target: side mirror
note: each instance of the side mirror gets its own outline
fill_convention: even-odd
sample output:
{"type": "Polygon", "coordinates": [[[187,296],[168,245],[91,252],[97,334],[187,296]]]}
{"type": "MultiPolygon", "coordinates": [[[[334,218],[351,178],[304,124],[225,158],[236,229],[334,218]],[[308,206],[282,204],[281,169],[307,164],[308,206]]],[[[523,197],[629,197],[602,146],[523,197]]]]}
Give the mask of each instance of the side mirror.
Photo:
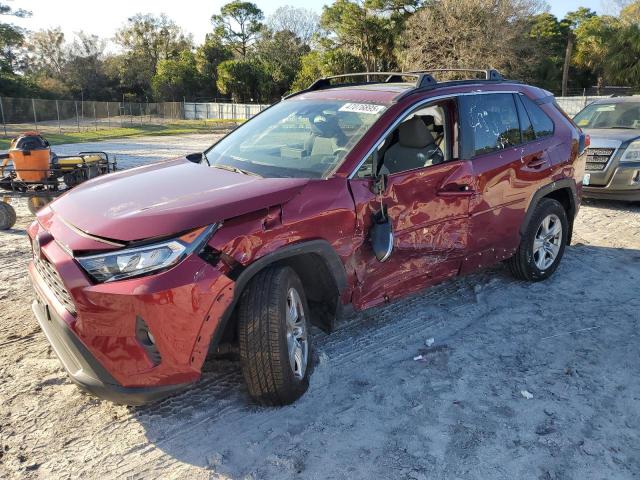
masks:
{"type": "Polygon", "coordinates": [[[200,152],[196,153],[193,153],[186,155],[186,159],[193,163],[200,164],[205,160],[208,165],[210,166],[209,160],[208,159],[204,153],[200,152]]]}
{"type": "Polygon", "coordinates": [[[380,198],[380,210],[373,215],[372,224],[370,231],[370,239],[374,253],[378,261],[383,262],[387,260],[392,254],[394,237],[392,224],[388,216],[387,209],[382,200],[382,195],[387,189],[387,183],[389,171],[381,162],[379,151],[375,151],[373,159],[373,173],[374,177],[371,187],[372,192],[380,198]]]}
{"type": "Polygon", "coordinates": [[[370,232],[370,239],[374,253],[378,261],[383,262],[387,260],[391,255],[393,248],[394,239],[392,225],[389,219],[384,205],[380,211],[373,215],[373,223],[370,232]]]}
{"type": "Polygon", "coordinates": [[[372,193],[379,195],[383,194],[387,188],[387,182],[388,176],[390,172],[382,162],[379,151],[376,151],[373,155],[373,169],[372,167],[373,181],[371,187],[372,193]]]}
{"type": "Polygon", "coordinates": [[[196,153],[193,153],[186,155],[186,159],[193,163],[201,163],[203,158],[203,154],[200,152],[196,153]]]}

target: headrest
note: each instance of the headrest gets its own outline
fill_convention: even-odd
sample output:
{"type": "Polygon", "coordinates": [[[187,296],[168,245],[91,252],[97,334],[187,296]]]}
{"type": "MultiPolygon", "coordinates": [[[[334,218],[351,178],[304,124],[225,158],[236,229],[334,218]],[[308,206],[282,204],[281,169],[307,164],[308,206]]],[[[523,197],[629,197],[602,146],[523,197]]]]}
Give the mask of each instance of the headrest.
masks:
{"type": "Polygon", "coordinates": [[[432,133],[427,129],[426,125],[422,119],[418,117],[413,117],[413,118],[400,124],[399,129],[399,142],[401,146],[412,148],[423,148],[434,143],[434,139],[432,133]]]}

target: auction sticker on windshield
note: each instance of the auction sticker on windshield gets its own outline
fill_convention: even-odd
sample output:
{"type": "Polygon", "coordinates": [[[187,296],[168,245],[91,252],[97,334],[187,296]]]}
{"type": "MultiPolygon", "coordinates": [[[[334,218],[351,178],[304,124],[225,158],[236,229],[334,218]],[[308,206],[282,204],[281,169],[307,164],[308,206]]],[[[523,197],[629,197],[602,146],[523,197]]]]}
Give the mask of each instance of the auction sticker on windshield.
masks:
{"type": "Polygon", "coordinates": [[[377,114],[384,110],[386,106],[380,105],[371,104],[353,103],[347,103],[338,109],[339,111],[346,112],[358,113],[367,114],[377,114]]]}

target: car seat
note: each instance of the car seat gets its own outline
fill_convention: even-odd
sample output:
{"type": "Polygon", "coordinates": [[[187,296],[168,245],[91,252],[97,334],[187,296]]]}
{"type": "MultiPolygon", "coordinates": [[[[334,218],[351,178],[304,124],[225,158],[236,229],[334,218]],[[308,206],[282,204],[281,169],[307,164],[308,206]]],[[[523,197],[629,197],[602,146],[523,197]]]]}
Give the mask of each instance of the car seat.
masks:
{"type": "Polygon", "coordinates": [[[427,127],[424,121],[418,117],[414,117],[400,124],[398,131],[398,141],[389,148],[384,155],[384,164],[392,174],[404,171],[423,167],[444,162],[444,156],[440,148],[436,145],[434,135],[427,127]]]}

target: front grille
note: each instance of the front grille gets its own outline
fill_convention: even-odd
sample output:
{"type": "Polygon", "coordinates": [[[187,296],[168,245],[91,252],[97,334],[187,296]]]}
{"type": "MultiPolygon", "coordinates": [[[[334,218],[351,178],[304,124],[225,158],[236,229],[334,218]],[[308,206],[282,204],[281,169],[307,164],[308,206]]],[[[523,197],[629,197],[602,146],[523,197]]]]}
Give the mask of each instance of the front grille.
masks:
{"type": "Polygon", "coordinates": [[[76,310],[70,294],[64,285],[59,274],[46,258],[36,258],[34,262],[35,267],[41,277],[45,283],[54,294],[58,300],[66,309],[70,313],[74,316],[76,315],[76,310]]]}
{"type": "Polygon", "coordinates": [[[586,166],[586,170],[595,171],[604,171],[609,161],[615,150],[616,149],[610,148],[588,148],[587,151],[586,166]]]}

